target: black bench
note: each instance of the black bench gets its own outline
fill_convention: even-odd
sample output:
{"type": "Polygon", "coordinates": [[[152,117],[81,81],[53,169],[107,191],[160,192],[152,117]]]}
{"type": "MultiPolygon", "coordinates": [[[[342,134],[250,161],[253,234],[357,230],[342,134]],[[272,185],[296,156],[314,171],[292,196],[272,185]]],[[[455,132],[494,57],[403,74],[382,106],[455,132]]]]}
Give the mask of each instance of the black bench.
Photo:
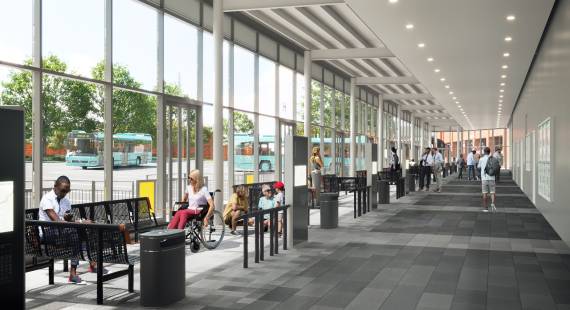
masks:
{"type": "Polygon", "coordinates": [[[65,222],[53,222],[29,220],[26,223],[26,255],[51,260],[51,265],[45,266],[50,268],[49,284],[53,284],[53,259],[74,259],[97,262],[97,304],[103,304],[103,283],[128,274],[128,291],[133,293],[134,271],[134,265],[139,259],[127,253],[127,245],[130,241],[129,234],[124,225],[92,224],[65,222]],[[103,274],[103,263],[128,265],[128,268],[107,274],[103,274]]]}

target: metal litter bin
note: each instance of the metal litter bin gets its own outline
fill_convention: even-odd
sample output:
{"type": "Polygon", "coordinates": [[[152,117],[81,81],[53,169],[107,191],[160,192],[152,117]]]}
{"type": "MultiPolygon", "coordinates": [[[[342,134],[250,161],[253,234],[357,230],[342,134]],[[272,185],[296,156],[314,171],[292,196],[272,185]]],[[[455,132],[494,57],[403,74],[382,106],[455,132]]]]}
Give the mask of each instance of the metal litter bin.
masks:
{"type": "Polygon", "coordinates": [[[338,199],[339,195],[335,192],[328,193],[321,193],[320,202],[321,200],[320,211],[320,224],[321,228],[334,228],[338,227],[338,199]]]}
{"type": "Polygon", "coordinates": [[[168,305],[184,298],[186,289],[185,280],[185,237],[184,230],[158,230],[145,233],[140,235],[141,253],[141,268],[140,272],[141,298],[141,305],[145,307],[160,307],[168,305]]]}
{"type": "Polygon", "coordinates": [[[410,174],[407,176],[408,180],[408,191],[411,192],[415,192],[416,190],[416,175],[414,174],[410,174]]]}
{"type": "Polygon", "coordinates": [[[379,180],[378,182],[379,200],[378,204],[389,204],[390,202],[390,186],[388,180],[379,180]]]}

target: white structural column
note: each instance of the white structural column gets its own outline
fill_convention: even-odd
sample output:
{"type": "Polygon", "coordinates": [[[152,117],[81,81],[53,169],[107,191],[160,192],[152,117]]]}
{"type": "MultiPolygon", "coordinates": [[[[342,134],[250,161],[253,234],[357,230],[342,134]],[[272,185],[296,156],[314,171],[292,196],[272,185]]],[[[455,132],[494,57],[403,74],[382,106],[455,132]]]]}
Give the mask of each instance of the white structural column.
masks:
{"type": "Polygon", "coordinates": [[[350,87],[350,176],[355,176],[356,166],[356,132],[357,128],[356,127],[357,118],[356,105],[356,89],[355,78],[351,78],[350,87]]]}
{"type": "Polygon", "coordinates": [[[457,137],[456,154],[456,160],[460,158],[459,157],[461,153],[461,145],[460,132],[460,128],[458,125],[457,130],[457,137]]]}
{"type": "Polygon", "coordinates": [[[379,95],[378,115],[377,118],[377,130],[378,142],[377,146],[378,158],[377,157],[378,162],[377,167],[378,167],[378,171],[382,171],[384,159],[384,153],[385,141],[383,135],[383,108],[384,104],[383,103],[383,99],[382,95],[379,95]]]}
{"type": "MultiPolygon", "coordinates": [[[[42,72],[35,69],[32,73],[32,134],[34,147],[32,149],[32,205],[39,206],[42,194],[42,161],[43,147],[42,138],[43,134],[42,108],[42,72]]],[[[40,68],[42,57],[42,44],[41,40],[42,28],[42,0],[34,0],[33,5],[33,46],[32,63],[34,67],[40,68]]]]}
{"type": "MultiPolygon", "coordinates": [[[[111,83],[113,82],[112,37],[112,18],[113,14],[112,9],[112,0],[106,0],[105,5],[105,57],[104,80],[110,84],[104,85],[104,171],[104,196],[105,200],[113,200],[113,128],[113,108],[112,101],[113,95],[111,83]]],[[[163,23],[159,23],[164,14],[158,14],[159,21],[158,26],[159,45],[160,47],[161,33],[163,23]]]]}
{"type": "MultiPolygon", "coordinates": [[[[234,148],[234,118],[233,113],[229,113],[228,118],[228,172],[228,189],[231,189],[235,183],[235,175],[234,148]]],[[[234,44],[230,42],[229,45],[229,50],[228,69],[229,73],[228,82],[229,83],[228,88],[228,102],[230,107],[234,108],[234,44]]]]}
{"type": "Polygon", "coordinates": [[[276,61],[275,66],[275,80],[274,78],[275,85],[275,112],[277,116],[274,123],[274,129],[275,133],[274,137],[275,153],[275,166],[271,168],[274,170],[274,180],[280,180],[282,179],[281,175],[282,171],[281,164],[282,155],[281,148],[281,133],[280,118],[281,114],[280,103],[280,82],[279,69],[279,65],[276,61]]]}
{"type": "Polygon", "coordinates": [[[223,159],[223,57],[223,0],[213,0],[213,28],[214,50],[214,118],[213,143],[214,173],[215,177],[215,186],[214,190],[220,190],[221,192],[215,195],[215,205],[218,210],[223,210],[223,187],[224,179],[223,168],[224,164],[223,159]]]}
{"type": "MultiPolygon", "coordinates": [[[[166,110],[164,96],[159,94],[157,97],[157,197],[156,202],[158,206],[162,206],[162,217],[165,219],[170,216],[169,208],[167,206],[167,184],[168,180],[166,174],[166,136],[166,110]]],[[[164,21],[163,14],[161,11],[158,18],[158,31],[157,35],[159,39],[157,53],[157,91],[161,93],[164,91],[164,50],[163,46],[164,40],[164,21]]],[[[113,0],[106,0],[111,3],[113,0]]]]}
{"type": "MultiPolygon", "coordinates": [[[[336,152],[336,148],[338,144],[337,139],[336,131],[337,133],[336,122],[337,117],[336,112],[336,106],[338,103],[336,97],[336,91],[337,91],[335,87],[333,87],[332,92],[332,100],[331,104],[332,114],[332,125],[333,129],[331,135],[331,141],[330,145],[331,149],[331,159],[332,167],[331,165],[332,171],[327,172],[329,173],[338,175],[337,167],[336,152]]],[[[333,85],[336,86],[335,81],[335,77],[333,77],[333,85]]]]}
{"type": "Polygon", "coordinates": [[[311,83],[311,74],[312,68],[311,51],[304,51],[304,68],[305,90],[305,104],[304,102],[305,113],[304,132],[306,137],[308,137],[308,151],[311,152],[311,120],[312,122],[311,115],[311,104],[312,100],[311,83]]]}
{"type": "Polygon", "coordinates": [[[410,137],[410,160],[412,159],[417,160],[417,155],[415,149],[416,144],[415,141],[416,137],[415,128],[415,121],[414,114],[412,111],[410,119],[411,121],[410,130],[411,128],[410,137]]]}
{"type": "MultiPolygon", "coordinates": [[[[324,82],[320,82],[319,106],[319,113],[320,117],[319,128],[319,146],[321,153],[321,157],[322,155],[324,160],[324,139],[325,131],[323,125],[324,127],[324,82]]],[[[322,172],[323,173],[327,173],[326,171],[328,167],[323,167],[322,172]]],[[[323,75],[321,70],[321,77],[325,78],[324,77],[324,73],[323,75]]]]}

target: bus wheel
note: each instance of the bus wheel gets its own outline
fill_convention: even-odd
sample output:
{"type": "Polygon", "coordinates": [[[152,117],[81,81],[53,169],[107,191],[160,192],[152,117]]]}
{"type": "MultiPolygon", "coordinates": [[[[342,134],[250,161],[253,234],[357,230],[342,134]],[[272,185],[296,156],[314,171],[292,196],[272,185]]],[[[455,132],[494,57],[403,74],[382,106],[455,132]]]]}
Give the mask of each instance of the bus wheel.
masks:
{"type": "Polygon", "coordinates": [[[261,163],[260,161],[259,169],[262,171],[267,172],[265,171],[270,171],[271,167],[271,163],[268,161],[262,161],[261,163]]]}
{"type": "Polygon", "coordinates": [[[139,157],[137,157],[136,164],[138,166],[142,165],[141,164],[141,158],[139,157]]]}

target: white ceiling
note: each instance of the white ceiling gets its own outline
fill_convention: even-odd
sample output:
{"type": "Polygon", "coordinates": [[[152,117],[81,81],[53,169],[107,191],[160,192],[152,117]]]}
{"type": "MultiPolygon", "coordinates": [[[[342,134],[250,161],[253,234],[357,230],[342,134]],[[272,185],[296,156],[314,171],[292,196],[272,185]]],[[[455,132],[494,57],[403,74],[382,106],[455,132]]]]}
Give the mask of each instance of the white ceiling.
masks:
{"type": "MultiPolygon", "coordinates": [[[[367,26],[346,3],[331,5],[316,5],[304,7],[287,7],[246,10],[241,13],[290,40],[307,50],[355,48],[372,48],[385,46],[384,41],[367,26]]],[[[400,59],[397,54],[396,57],[382,58],[330,60],[323,61],[352,77],[398,77],[415,76],[400,59]]],[[[415,117],[421,117],[433,125],[445,128],[451,126],[458,126],[456,122],[444,107],[439,104],[438,100],[428,99],[394,99],[393,101],[401,105],[402,109],[413,111],[415,117]]],[[[431,95],[425,85],[419,84],[382,84],[369,87],[380,94],[395,95],[431,95]]]]}
{"type": "MultiPolygon", "coordinates": [[[[393,4],[386,0],[346,0],[347,4],[362,21],[384,43],[435,98],[438,103],[465,129],[475,129],[501,127],[506,126],[555,0],[400,0],[393,4]],[[504,89],[503,110],[501,120],[497,119],[500,89],[504,89]],[[464,117],[452,97],[457,98],[470,120],[464,117]],[[508,15],[513,15],[517,18],[513,21],[505,20],[508,15]],[[410,23],[415,27],[409,31],[405,26],[410,23]],[[513,41],[507,42],[503,39],[507,36],[511,36],[513,41]],[[417,47],[420,42],[426,43],[424,48],[417,47]],[[503,57],[504,52],[510,53],[510,57],[503,57]],[[433,57],[434,61],[428,62],[427,57],[433,57]],[[502,74],[508,75],[505,79],[500,78],[502,74]],[[499,86],[501,82],[507,83],[504,87],[499,86]],[[508,69],[501,69],[502,65],[507,65],[508,69]],[[437,68],[441,69],[439,73],[433,72],[437,68]],[[451,89],[446,89],[444,85],[449,85],[451,89]],[[446,82],[439,81],[443,76],[446,82]],[[450,96],[449,91],[455,92],[450,96]]],[[[444,124],[437,124],[443,129],[444,124]]]]}

